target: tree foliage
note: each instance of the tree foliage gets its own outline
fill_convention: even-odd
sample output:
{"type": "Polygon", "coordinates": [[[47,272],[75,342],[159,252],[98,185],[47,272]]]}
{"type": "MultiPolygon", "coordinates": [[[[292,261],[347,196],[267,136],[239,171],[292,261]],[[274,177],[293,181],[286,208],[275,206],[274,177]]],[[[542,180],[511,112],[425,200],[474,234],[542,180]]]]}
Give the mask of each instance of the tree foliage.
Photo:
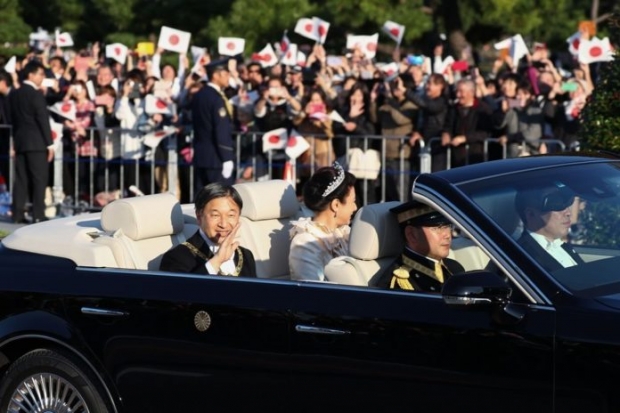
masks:
{"type": "MultiPolygon", "coordinates": [[[[582,113],[581,139],[585,148],[594,150],[601,149],[616,151],[620,153],[620,60],[617,54],[615,60],[603,66],[599,82],[584,109],[582,113]]],[[[616,13],[614,17],[609,21],[611,41],[616,47],[620,46],[620,14],[616,13]]]]}

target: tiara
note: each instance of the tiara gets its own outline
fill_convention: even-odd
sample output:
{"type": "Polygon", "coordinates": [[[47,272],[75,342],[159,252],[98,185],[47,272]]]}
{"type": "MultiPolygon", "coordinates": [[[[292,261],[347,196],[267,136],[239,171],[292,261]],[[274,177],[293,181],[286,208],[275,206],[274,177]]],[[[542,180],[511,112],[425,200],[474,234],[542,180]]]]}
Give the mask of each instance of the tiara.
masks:
{"type": "Polygon", "coordinates": [[[344,180],[345,176],[345,172],[342,166],[336,161],[335,161],[332,166],[336,170],[337,174],[331,183],[326,188],[322,195],[323,198],[327,196],[333,192],[341,185],[344,180]]]}

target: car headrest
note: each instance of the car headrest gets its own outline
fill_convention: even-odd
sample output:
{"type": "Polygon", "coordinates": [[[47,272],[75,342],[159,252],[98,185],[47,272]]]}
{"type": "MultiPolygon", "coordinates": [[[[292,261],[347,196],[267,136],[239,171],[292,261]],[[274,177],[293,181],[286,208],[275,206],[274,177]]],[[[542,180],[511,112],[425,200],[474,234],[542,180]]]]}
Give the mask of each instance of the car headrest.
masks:
{"type": "Polygon", "coordinates": [[[367,205],[358,210],[351,225],[350,244],[350,253],[352,257],[364,260],[374,260],[385,257],[394,256],[401,254],[404,247],[404,237],[398,223],[396,215],[390,212],[390,209],[395,207],[401,203],[398,202],[384,202],[386,203],[373,204],[367,205]]]}
{"type": "Polygon", "coordinates": [[[300,206],[294,189],[291,184],[283,180],[270,180],[268,181],[241,183],[233,186],[239,193],[243,201],[243,207],[241,215],[253,221],[257,221],[271,219],[276,219],[293,217],[298,213],[300,206]]]}
{"type": "Polygon", "coordinates": [[[115,200],[104,207],[101,214],[101,226],[106,231],[113,232],[121,229],[126,236],[135,241],[162,236],[177,234],[183,230],[184,222],[181,207],[174,195],[165,193],[115,200]]]}

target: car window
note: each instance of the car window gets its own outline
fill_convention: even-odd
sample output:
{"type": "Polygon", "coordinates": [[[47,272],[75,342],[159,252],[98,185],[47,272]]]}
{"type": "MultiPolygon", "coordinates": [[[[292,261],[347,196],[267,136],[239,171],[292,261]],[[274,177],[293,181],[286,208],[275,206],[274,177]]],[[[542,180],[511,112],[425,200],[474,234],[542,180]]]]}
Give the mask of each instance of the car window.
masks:
{"type": "MultiPolygon", "coordinates": [[[[461,188],[477,204],[510,236],[519,242],[524,232],[524,223],[516,208],[516,200],[518,192],[542,182],[549,182],[563,190],[571,191],[574,196],[567,212],[570,216],[570,227],[566,235],[561,240],[561,248],[565,249],[565,242],[578,254],[578,263],[584,262],[570,269],[565,268],[548,270],[556,279],[569,289],[575,292],[606,286],[611,290],[620,290],[620,274],[612,264],[620,259],[620,169],[616,163],[598,164],[549,168],[508,175],[500,177],[462,184],[461,188]]],[[[534,258],[535,254],[529,251],[530,256],[534,258]]]]}

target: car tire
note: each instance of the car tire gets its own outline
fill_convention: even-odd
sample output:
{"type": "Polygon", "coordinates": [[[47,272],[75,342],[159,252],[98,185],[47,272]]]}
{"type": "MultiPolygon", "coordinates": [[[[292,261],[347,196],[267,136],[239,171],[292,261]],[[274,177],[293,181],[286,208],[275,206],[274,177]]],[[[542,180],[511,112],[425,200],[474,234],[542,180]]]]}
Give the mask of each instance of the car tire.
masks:
{"type": "Polygon", "coordinates": [[[12,363],[5,375],[0,386],[0,413],[64,412],[81,413],[108,413],[109,411],[99,386],[92,380],[87,368],[83,363],[54,351],[45,349],[38,349],[25,354],[12,363]]]}

